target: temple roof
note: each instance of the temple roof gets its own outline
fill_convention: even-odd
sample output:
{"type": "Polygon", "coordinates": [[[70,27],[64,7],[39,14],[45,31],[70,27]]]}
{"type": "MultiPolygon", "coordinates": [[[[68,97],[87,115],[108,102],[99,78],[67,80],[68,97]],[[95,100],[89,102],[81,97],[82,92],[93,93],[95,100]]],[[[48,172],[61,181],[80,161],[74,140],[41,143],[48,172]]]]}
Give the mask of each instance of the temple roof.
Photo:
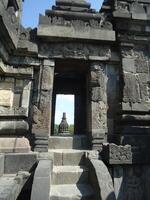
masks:
{"type": "Polygon", "coordinates": [[[56,5],[66,6],[70,6],[81,7],[90,8],[90,3],[86,3],[88,2],[84,0],[56,0],[56,5]]]}
{"type": "Polygon", "coordinates": [[[56,0],[56,6],[53,6],[53,10],[64,10],[68,11],[66,10],[74,11],[85,12],[90,10],[91,4],[84,0],[56,0]]]}

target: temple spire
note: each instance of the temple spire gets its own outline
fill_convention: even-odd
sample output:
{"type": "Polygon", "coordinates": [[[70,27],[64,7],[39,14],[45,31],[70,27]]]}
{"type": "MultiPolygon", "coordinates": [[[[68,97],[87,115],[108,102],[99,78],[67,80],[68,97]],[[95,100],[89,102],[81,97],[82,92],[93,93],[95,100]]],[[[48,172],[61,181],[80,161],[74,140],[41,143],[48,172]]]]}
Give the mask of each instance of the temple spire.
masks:
{"type": "Polygon", "coordinates": [[[69,133],[69,126],[67,122],[66,114],[64,111],[63,115],[61,123],[60,123],[58,132],[60,135],[64,135],[69,133]]]}

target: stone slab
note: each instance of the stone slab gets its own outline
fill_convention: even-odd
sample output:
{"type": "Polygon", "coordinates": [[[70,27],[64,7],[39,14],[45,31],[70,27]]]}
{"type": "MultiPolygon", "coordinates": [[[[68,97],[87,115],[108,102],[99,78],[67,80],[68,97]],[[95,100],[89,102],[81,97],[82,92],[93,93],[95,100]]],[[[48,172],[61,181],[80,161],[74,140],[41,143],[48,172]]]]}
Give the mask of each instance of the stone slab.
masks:
{"type": "Polygon", "coordinates": [[[81,165],[85,164],[85,152],[83,151],[73,151],[71,152],[63,152],[63,165],[81,165]]]}
{"type": "Polygon", "coordinates": [[[68,185],[53,185],[50,192],[50,199],[53,200],[60,200],[58,199],[65,200],[71,200],[88,199],[86,200],[95,199],[93,198],[94,196],[94,192],[91,186],[86,184],[80,184],[74,185],[76,184],[72,184],[68,185]]]}
{"type": "Polygon", "coordinates": [[[94,40],[99,41],[97,40],[110,41],[115,41],[115,33],[114,31],[110,31],[97,29],[87,29],[83,31],[77,30],[72,27],[63,26],[59,26],[53,25],[54,26],[45,25],[41,25],[38,27],[38,31],[37,33],[38,37],[43,38],[51,39],[52,40],[55,38],[68,39],[68,38],[72,39],[89,40],[94,40]]]}
{"type": "Polygon", "coordinates": [[[20,138],[0,138],[0,153],[28,153],[31,149],[28,139],[27,139],[24,137],[20,138]]]}
{"type": "Polygon", "coordinates": [[[3,175],[4,171],[4,154],[0,154],[0,176],[3,175]]]}
{"type": "Polygon", "coordinates": [[[52,169],[52,162],[49,160],[40,160],[35,172],[34,177],[32,188],[31,196],[31,200],[49,200],[50,184],[52,169]]]}
{"type": "Polygon", "coordinates": [[[26,172],[21,172],[16,175],[17,174],[6,174],[1,177],[0,178],[0,200],[13,200],[17,199],[17,198],[21,191],[24,185],[28,178],[29,178],[30,174],[26,172]]]}
{"type": "Polygon", "coordinates": [[[67,165],[74,166],[83,165],[85,164],[86,152],[87,151],[81,150],[66,149],[62,149],[50,150],[49,148],[49,154],[54,157],[53,158],[54,165],[58,166],[63,165],[67,165]]]}
{"type": "Polygon", "coordinates": [[[8,121],[9,120],[5,121],[2,121],[1,119],[0,124],[0,133],[6,135],[10,135],[10,134],[14,135],[18,134],[16,135],[22,135],[26,134],[29,128],[28,122],[24,120],[8,121]]]}
{"type": "Polygon", "coordinates": [[[89,169],[78,166],[54,166],[53,171],[52,183],[56,185],[61,184],[77,184],[77,183],[79,184],[88,183],[88,170],[89,169]]]}
{"type": "Polygon", "coordinates": [[[96,199],[107,200],[116,200],[115,196],[113,183],[112,178],[109,171],[108,170],[107,166],[103,163],[103,161],[95,159],[91,159],[89,160],[90,166],[90,171],[89,169],[90,176],[90,180],[94,186],[94,187],[96,194],[96,199]],[[95,176],[95,178],[92,177],[95,176]]]}
{"type": "Polygon", "coordinates": [[[0,106],[11,107],[13,103],[13,91],[11,90],[0,90],[0,106]]]}
{"type": "Polygon", "coordinates": [[[13,173],[17,173],[19,171],[30,171],[30,170],[34,165],[37,161],[37,153],[7,153],[9,154],[5,154],[5,166],[4,173],[9,173],[9,174],[13,173]]]}
{"type": "Polygon", "coordinates": [[[67,137],[55,136],[50,136],[49,141],[49,149],[87,149],[88,145],[88,140],[87,136],[82,135],[80,136],[67,137]]]}

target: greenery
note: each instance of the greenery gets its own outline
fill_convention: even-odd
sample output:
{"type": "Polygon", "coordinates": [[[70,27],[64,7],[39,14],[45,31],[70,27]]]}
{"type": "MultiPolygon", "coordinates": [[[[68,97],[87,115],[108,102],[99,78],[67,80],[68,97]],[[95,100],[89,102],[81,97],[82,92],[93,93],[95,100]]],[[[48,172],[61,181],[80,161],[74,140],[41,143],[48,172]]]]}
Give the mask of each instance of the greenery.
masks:
{"type": "MultiPolygon", "coordinates": [[[[69,132],[72,136],[74,133],[74,124],[70,124],[72,125],[69,125],[69,132]]],[[[58,133],[59,125],[57,124],[55,124],[54,129],[54,135],[58,135],[58,133]]]]}

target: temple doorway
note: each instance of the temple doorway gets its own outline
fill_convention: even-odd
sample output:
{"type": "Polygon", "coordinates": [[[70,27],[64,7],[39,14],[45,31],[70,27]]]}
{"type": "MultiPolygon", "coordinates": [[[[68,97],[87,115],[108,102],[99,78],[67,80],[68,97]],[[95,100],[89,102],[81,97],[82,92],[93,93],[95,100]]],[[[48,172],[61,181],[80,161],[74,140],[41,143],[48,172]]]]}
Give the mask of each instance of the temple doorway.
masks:
{"type": "Polygon", "coordinates": [[[71,95],[61,94],[57,94],[56,97],[55,115],[54,131],[54,135],[62,134],[65,133],[72,136],[73,135],[74,135],[74,120],[75,110],[75,95],[69,94],[71,95]]]}
{"type": "MultiPolygon", "coordinates": [[[[87,104],[87,74],[88,68],[85,62],[80,61],[80,62],[71,60],[61,61],[56,61],[54,80],[53,94],[52,105],[52,132],[51,130],[52,135],[56,135],[54,133],[56,132],[55,128],[57,112],[57,99],[60,95],[63,96],[73,97],[74,99],[73,112],[74,116],[71,117],[72,118],[74,119],[74,123],[73,132],[74,135],[81,135],[86,134],[87,127],[86,123],[87,119],[86,120],[87,104]]],[[[70,122],[70,117],[66,112],[67,108],[64,107],[64,111],[61,113],[62,117],[64,112],[67,119],[67,122],[70,122]]],[[[65,100],[64,102],[64,106],[65,106],[65,100]]]]}

